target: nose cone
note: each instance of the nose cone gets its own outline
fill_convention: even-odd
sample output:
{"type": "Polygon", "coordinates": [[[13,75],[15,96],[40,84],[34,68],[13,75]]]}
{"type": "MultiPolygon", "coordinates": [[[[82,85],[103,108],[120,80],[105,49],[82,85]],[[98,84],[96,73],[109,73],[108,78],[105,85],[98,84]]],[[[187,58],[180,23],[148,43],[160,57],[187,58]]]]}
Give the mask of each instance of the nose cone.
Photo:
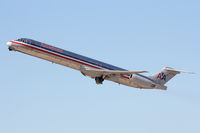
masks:
{"type": "Polygon", "coordinates": [[[8,45],[6,46],[11,46],[12,45],[12,41],[11,43],[10,41],[6,43],[8,45]]]}

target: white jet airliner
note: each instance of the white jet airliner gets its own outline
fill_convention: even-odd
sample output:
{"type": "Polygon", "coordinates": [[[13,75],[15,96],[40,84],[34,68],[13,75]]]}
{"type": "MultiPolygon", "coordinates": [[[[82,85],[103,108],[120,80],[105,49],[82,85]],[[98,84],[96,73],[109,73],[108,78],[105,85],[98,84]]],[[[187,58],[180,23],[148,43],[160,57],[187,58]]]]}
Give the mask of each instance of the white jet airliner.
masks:
{"type": "Polygon", "coordinates": [[[181,72],[188,73],[192,73],[179,70],[171,69],[173,68],[167,67],[163,68],[161,71],[151,76],[146,76],[139,74],[141,73],[148,72],[146,71],[130,71],[105,63],[71,52],[52,46],[30,39],[24,38],[20,38],[20,39],[13,41],[6,42],[10,51],[15,50],[13,51],[17,51],[49,61],[55,63],[69,67],[77,70],[81,72],[83,75],[88,76],[94,79],[95,79],[96,83],[98,84],[102,84],[104,80],[108,80],[116,82],[120,84],[126,85],[132,87],[144,89],[157,89],[166,90],[168,86],[165,86],[166,83],[177,74],[181,72]]]}

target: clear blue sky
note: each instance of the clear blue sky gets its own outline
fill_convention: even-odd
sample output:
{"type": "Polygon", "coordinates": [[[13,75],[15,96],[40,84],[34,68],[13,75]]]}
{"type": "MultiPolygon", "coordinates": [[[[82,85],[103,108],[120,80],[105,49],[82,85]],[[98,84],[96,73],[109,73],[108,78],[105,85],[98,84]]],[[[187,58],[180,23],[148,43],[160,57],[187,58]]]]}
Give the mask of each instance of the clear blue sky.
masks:
{"type": "Polygon", "coordinates": [[[200,133],[200,76],[200,6],[199,0],[170,0],[166,1],[152,0],[151,1],[145,0],[136,1],[130,0],[103,0],[99,1],[87,0],[59,0],[55,1],[47,0],[34,0],[30,1],[24,0],[0,0],[0,55],[1,59],[0,80],[0,133],[53,133],[57,132],[64,133],[174,133],[200,133]],[[167,83],[168,91],[152,90],[141,90],[106,81],[103,85],[97,86],[93,80],[83,76],[77,71],[17,52],[9,52],[6,45],[7,41],[16,39],[23,37],[38,40],[71,51],[97,59],[130,70],[145,70],[150,71],[145,75],[151,75],[166,66],[195,72],[195,75],[183,74],[179,75],[167,83]]]}

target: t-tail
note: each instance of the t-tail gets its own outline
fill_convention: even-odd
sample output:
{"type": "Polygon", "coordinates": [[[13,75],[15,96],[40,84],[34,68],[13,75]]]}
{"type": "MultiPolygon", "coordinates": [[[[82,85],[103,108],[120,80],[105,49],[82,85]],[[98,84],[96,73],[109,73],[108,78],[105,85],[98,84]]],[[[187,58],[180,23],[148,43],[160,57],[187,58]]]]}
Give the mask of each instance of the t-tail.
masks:
{"type": "Polygon", "coordinates": [[[172,68],[168,67],[164,67],[161,72],[155,74],[151,76],[148,77],[155,81],[156,84],[159,84],[155,87],[158,89],[162,89],[166,90],[167,88],[168,87],[164,86],[168,81],[178,74],[182,72],[185,73],[193,74],[192,72],[188,72],[180,70],[176,70],[172,68]]]}

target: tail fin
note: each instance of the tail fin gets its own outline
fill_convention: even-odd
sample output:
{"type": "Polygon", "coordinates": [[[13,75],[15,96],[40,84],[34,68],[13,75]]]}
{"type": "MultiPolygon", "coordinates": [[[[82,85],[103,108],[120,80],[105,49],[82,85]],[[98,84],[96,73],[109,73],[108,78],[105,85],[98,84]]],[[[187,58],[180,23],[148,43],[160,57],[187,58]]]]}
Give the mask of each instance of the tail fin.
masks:
{"type": "Polygon", "coordinates": [[[148,77],[150,78],[156,82],[156,83],[161,85],[162,86],[165,84],[176,75],[180,73],[181,72],[188,73],[192,74],[192,72],[187,72],[180,70],[176,70],[172,68],[168,67],[166,67],[162,69],[162,71],[151,76],[148,77]]]}

